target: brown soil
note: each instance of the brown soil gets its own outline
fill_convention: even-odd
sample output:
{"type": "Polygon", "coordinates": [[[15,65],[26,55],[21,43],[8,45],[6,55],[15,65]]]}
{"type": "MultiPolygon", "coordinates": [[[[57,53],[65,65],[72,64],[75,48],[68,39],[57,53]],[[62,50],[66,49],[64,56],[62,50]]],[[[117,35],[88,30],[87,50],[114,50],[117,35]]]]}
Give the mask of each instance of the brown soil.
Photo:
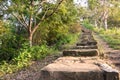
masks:
{"type": "Polygon", "coordinates": [[[102,51],[104,54],[104,59],[103,57],[104,61],[105,61],[109,64],[111,65],[120,71],[120,50],[115,50],[109,47],[110,46],[106,43],[108,42],[106,42],[99,36],[94,33],[94,37],[97,41],[98,42],[98,46],[101,47],[102,51]]]}
{"type": "Polygon", "coordinates": [[[56,54],[47,56],[46,58],[40,61],[34,61],[34,63],[30,66],[26,68],[22,69],[22,70],[12,74],[7,74],[3,77],[0,79],[1,80],[39,80],[40,74],[40,70],[45,66],[51,63],[55,60],[61,56],[62,56],[61,53],[60,54],[56,54]]]}

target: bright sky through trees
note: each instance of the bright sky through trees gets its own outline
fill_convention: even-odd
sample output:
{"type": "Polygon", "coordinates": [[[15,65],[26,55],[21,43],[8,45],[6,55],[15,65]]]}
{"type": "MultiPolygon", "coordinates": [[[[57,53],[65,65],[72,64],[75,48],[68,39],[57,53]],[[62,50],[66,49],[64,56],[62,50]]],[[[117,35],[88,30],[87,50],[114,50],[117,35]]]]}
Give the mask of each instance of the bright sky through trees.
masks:
{"type": "Polygon", "coordinates": [[[87,7],[88,5],[87,1],[89,0],[74,0],[74,3],[78,5],[80,5],[84,7],[87,7]]]}

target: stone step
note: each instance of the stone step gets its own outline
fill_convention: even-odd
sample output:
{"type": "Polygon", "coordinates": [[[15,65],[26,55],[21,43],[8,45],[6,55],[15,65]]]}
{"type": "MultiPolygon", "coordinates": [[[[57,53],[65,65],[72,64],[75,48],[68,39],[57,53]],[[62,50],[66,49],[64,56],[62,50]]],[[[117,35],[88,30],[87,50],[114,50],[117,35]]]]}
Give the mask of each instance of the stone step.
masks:
{"type": "Polygon", "coordinates": [[[82,35],[92,35],[92,32],[87,33],[83,32],[83,33],[80,34],[82,35]]]}
{"type": "MultiPolygon", "coordinates": [[[[108,65],[106,69],[106,65],[97,65],[91,62],[87,63],[85,60],[84,64],[82,61],[81,63],[78,56],[77,58],[71,57],[60,57],[62,58],[58,58],[54,63],[48,65],[41,69],[41,73],[40,73],[41,75],[39,80],[119,80],[119,73],[111,68],[110,69],[108,65]]],[[[97,60],[93,61],[94,62],[97,60]]]]}
{"type": "Polygon", "coordinates": [[[91,41],[85,42],[87,41],[79,43],[75,44],[78,46],[82,46],[93,45],[97,45],[97,42],[95,41],[91,41]]]}
{"type": "Polygon", "coordinates": [[[98,46],[97,45],[93,45],[91,46],[76,46],[71,49],[98,49],[98,46]]]}
{"type": "Polygon", "coordinates": [[[71,58],[72,57],[65,59],[66,58],[61,58],[54,62],[55,63],[50,64],[42,69],[41,71],[41,75],[40,80],[104,80],[103,76],[102,71],[99,67],[93,64],[86,63],[82,63],[78,61],[80,60],[76,58],[71,58]]]}
{"type": "Polygon", "coordinates": [[[106,56],[110,58],[108,59],[115,60],[119,60],[120,62],[120,56],[115,56],[117,55],[113,56],[106,56]]]}
{"type": "Polygon", "coordinates": [[[101,69],[102,71],[103,69],[104,80],[120,80],[120,76],[118,75],[120,75],[118,70],[112,68],[112,67],[105,63],[99,63],[97,64],[101,69]]]}
{"type": "Polygon", "coordinates": [[[84,42],[89,41],[95,41],[93,42],[97,41],[93,38],[86,39],[82,38],[79,40],[82,42],[86,41],[84,42]]]}
{"type": "Polygon", "coordinates": [[[94,39],[94,37],[90,35],[83,35],[85,36],[81,36],[80,39],[84,39],[82,40],[87,39],[85,40],[90,39],[94,39]]]}
{"type": "Polygon", "coordinates": [[[93,37],[93,35],[89,34],[82,34],[81,37],[93,37]]]}
{"type": "Polygon", "coordinates": [[[120,66],[120,61],[118,60],[114,60],[110,62],[112,63],[112,64],[116,66],[120,66]]]}
{"type": "Polygon", "coordinates": [[[98,50],[96,49],[72,49],[68,50],[64,50],[63,52],[63,56],[97,56],[98,54],[98,50]]]}
{"type": "Polygon", "coordinates": [[[83,32],[81,33],[92,34],[92,31],[91,31],[87,29],[82,29],[81,31],[83,32]]]}

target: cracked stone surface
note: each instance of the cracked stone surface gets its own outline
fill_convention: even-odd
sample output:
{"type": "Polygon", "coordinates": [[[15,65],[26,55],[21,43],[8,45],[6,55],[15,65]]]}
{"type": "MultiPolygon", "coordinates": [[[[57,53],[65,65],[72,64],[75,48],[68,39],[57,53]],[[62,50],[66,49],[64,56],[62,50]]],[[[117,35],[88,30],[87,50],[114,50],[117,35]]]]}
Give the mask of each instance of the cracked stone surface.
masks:
{"type": "Polygon", "coordinates": [[[48,65],[42,69],[41,70],[41,76],[39,80],[119,80],[119,72],[108,65],[107,64],[103,64],[103,62],[98,60],[97,59],[96,57],[90,58],[92,57],[83,58],[85,57],[61,57],[57,59],[57,61],[56,59],[54,63],[48,65]]]}
{"type": "Polygon", "coordinates": [[[89,63],[91,62],[86,63],[85,60],[81,61],[83,60],[79,57],[75,58],[76,57],[62,57],[58,59],[54,62],[55,63],[50,64],[42,69],[41,72],[41,76],[40,80],[104,80],[103,77],[102,72],[103,74],[102,70],[96,65],[92,63],[94,62],[89,63]]]}

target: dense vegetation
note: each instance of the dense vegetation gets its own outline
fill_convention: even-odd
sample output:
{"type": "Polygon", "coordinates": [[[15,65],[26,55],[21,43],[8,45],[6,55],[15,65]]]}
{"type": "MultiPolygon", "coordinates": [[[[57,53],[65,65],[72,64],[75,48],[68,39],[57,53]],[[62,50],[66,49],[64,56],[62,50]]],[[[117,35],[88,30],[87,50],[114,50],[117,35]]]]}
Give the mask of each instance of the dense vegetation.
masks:
{"type": "Polygon", "coordinates": [[[105,31],[106,30],[102,29],[95,28],[94,30],[108,43],[110,47],[114,49],[118,49],[119,51],[120,47],[120,29],[118,28],[112,28],[105,31]]]}
{"type": "Polygon", "coordinates": [[[55,51],[59,50],[62,45],[69,43],[71,44],[75,42],[78,36],[79,32],[79,28],[80,24],[78,23],[77,22],[78,18],[78,13],[77,9],[73,3],[73,1],[71,0],[66,1],[62,0],[58,0],[57,2],[47,2],[43,0],[38,1],[34,0],[7,0],[1,0],[0,2],[1,6],[0,7],[1,11],[0,30],[0,75],[2,75],[8,73],[12,73],[22,68],[32,64],[32,61],[40,60],[44,58],[48,55],[55,53],[55,51]]]}

